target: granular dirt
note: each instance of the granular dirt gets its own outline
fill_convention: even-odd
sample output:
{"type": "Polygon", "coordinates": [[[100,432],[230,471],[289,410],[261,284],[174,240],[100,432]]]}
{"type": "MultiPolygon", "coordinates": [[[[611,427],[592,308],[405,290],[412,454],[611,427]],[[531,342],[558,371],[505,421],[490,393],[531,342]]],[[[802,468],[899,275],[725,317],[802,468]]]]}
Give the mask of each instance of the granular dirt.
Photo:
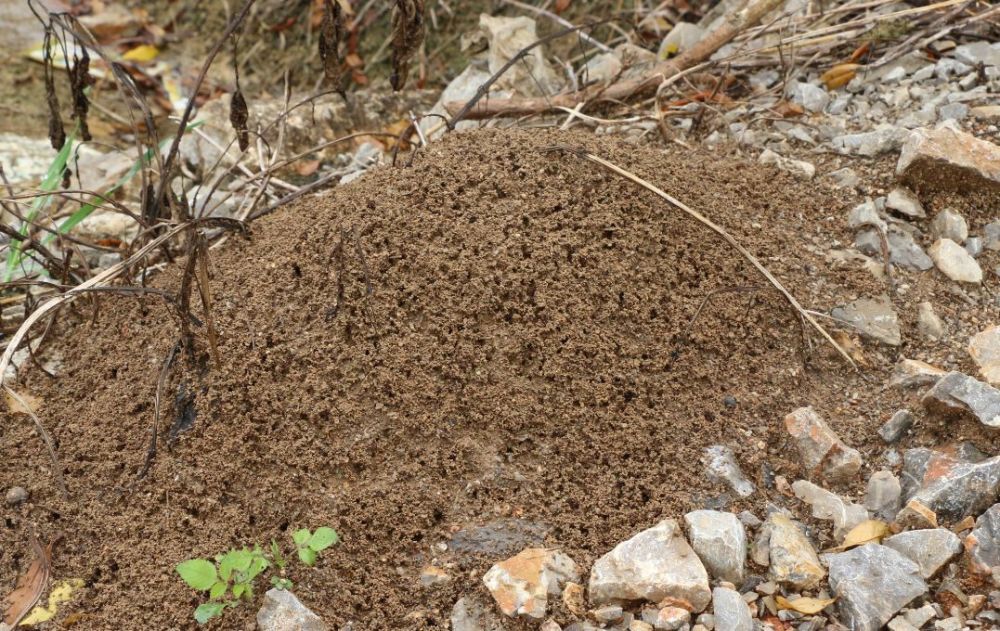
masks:
{"type": "MultiPolygon", "coordinates": [[[[797,504],[765,484],[764,464],[791,481],[801,475],[780,420],[798,406],[813,405],[866,459],[865,475],[886,465],[877,427],[913,395],[880,389],[899,354],[975,372],[967,357],[921,341],[915,330],[916,304],[925,299],[958,301],[941,275],[896,273],[897,291],[859,266],[832,265],[825,254],[853,238],[843,219],[855,199],[818,184],[800,182],[774,170],[702,150],[654,150],[590,135],[529,130],[454,134],[418,153],[412,168],[379,168],[355,182],[255,223],[253,237],[212,253],[212,291],[221,365],[213,365],[200,329],[197,354],[181,357],[166,380],[161,438],[175,419],[194,414],[193,426],[159,454],[141,481],[159,368],[180,334],[167,308],[154,299],[104,298],[96,320],[85,302],[40,355],[63,357],[57,379],[29,369],[20,387],[42,400],[41,417],[56,441],[72,499],[60,498],[43,448],[26,416],[6,414],[0,427],[0,486],[28,486],[32,498],[21,508],[5,507],[0,537],[0,585],[12,587],[30,560],[29,533],[66,536],[54,555],[54,578],[83,577],[87,587],[63,612],[76,612],[76,628],[126,630],[195,628],[191,613],[200,600],[172,571],[179,561],[253,543],[285,542],[294,528],[333,525],[344,538],[311,569],[291,564],[295,593],[335,629],[353,620],[353,629],[446,628],[452,605],[461,595],[484,590],[478,579],[490,564],[530,543],[561,547],[584,568],[618,542],[661,519],[708,505],[763,512],[766,503],[797,504]],[[809,308],[822,312],[859,297],[889,293],[901,314],[905,343],[898,349],[857,341],[868,365],[857,373],[809,330],[751,267],[710,232],[644,191],[575,157],[541,150],[555,142],[581,145],[647,178],[724,225],[809,308]],[[729,445],[761,490],[749,500],[736,500],[704,477],[702,450],[713,443],[729,445]],[[430,562],[448,569],[451,582],[423,588],[418,574],[430,562]]],[[[945,428],[921,419],[902,447],[967,438],[992,455],[1000,441],[966,420],[945,428]]],[[[989,317],[989,291],[963,290],[966,299],[952,323],[958,335],[989,317]]],[[[259,596],[207,628],[252,629],[259,596]]],[[[961,202],[974,231],[987,221],[987,199],[961,202]]],[[[154,285],[176,289],[181,274],[171,269],[154,285]]],[[[1000,262],[989,252],[984,268],[1000,262]]],[[[861,477],[846,492],[864,488],[861,477]]]]}

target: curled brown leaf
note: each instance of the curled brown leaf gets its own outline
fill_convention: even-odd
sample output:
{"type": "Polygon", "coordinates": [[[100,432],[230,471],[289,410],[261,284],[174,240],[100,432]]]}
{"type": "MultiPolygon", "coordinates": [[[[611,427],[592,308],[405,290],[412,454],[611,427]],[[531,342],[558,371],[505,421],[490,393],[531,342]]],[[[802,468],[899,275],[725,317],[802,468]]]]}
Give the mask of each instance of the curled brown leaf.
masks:
{"type": "Polygon", "coordinates": [[[425,5],[424,0],[396,0],[393,13],[392,24],[392,71],[390,77],[391,85],[395,91],[401,90],[405,85],[411,58],[423,42],[425,29],[424,20],[424,13],[425,5]]]}
{"type": "Polygon", "coordinates": [[[7,601],[10,603],[4,615],[4,623],[14,628],[23,620],[39,601],[47,586],[50,574],[53,548],[62,537],[57,535],[44,549],[35,537],[31,536],[31,544],[35,557],[25,573],[20,577],[16,589],[7,596],[7,601]]]}
{"type": "Polygon", "coordinates": [[[237,88],[232,97],[230,105],[230,121],[233,128],[237,134],[239,146],[241,151],[246,151],[249,143],[249,133],[247,123],[249,118],[247,105],[241,90],[237,88]]]}

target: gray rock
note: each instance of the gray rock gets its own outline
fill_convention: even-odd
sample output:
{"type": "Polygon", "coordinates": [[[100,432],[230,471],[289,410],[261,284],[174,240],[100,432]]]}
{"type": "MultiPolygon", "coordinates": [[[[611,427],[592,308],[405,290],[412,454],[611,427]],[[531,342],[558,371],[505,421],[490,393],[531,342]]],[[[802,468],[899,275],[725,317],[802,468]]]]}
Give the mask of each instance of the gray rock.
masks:
{"type": "Polygon", "coordinates": [[[715,628],[721,631],[753,631],[754,627],[749,606],[737,591],[722,587],[717,587],[712,591],[715,628]]]}
{"type": "Polygon", "coordinates": [[[962,551],[962,543],[958,536],[946,529],[937,528],[935,529],[912,530],[893,535],[884,541],[883,545],[894,549],[908,558],[919,566],[921,575],[925,579],[931,578],[962,551]]]}
{"type": "Polygon", "coordinates": [[[825,109],[830,100],[830,96],[828,92],[820,87],[809,83],[801,82],[797,82],[788,89],[788,94],[794,102],[801,104],[805,109],[811,112],[820,112],[825,109]]]}
{"type": "Polygon", "coordinates": [[[995,44],[991,45],[988,41],[982,40],[960,45],[955,48],[952,53],[957,60],[970,66],[978,66],[980,63],[988,66],[1000,66],[1000,47],[995,44]]]}
{"type": "Polygon", "coordinates": [[[842,620],[851,631],[878,631],[903,607],[928,591],[927,585],[921,577],[919,566],[895,550],[878,544],[870,543],[846,552],[826,555],[830,573],[829,580],[831,588],[838,599],[838,608],[842,620]]]}
{"type": "Polygon", "coordinates": [[[907,130],[891,125],[881,125],[874,131],[852,134],[848,134],[834,137],[831,142],[833,149],[838,152],[844,154],[871,157],[897,150],[902,146],[908,135],[907,130]]]}
{"type": "Polygon", "coordinates": [[[451,631],[505,631],[505,626],[500,616],[494,612],[493,608],[489,606],[477,596],[466,596],[461,598],[455,603],[450,617],[451,631]]]}
{"type": "Polygon", "coordinates": [[[899,213],[911,218],[922,218],[926,217],[926,213],[918,197],[906,187],[896,187],[890,191],[886,200],[886,207],[899,213]]]}
{"type": "Polygon", "coordinates": [[[836,494],[805,480],[798,480],[791,485],[796,497],[812,507],[812,516],[818,519],[832,521],[834,525],[834,536],[838,541],[842,540],[844,535],[853,527],[869,518],[868,512],[865,507],[845,500],[836,494]]]}
{"type": "Polygon", "coordinates": [[[919,184],[921,190],[973,190],[980,187],[995,188],[1000,185],[1000,146],[961,131],[955,124],[946,123],[935,129],[920,129],[912,131],[901,149],[895,175],[904,182],[913,182],[919,184]]]}
{"type": "Polygon", "coordinates": [[[1000,456],[982,460],[976,460],[959,453],[938,452],[924,449],[908,450],[904,455],[904,467],[902,481],[904,499],[910,503],[916,501],[940,515],[957,520],[969,515],[977,515],[997,500],[1000,490],[1000,456]]]}
{"type": "Polygon", "coordinates": [[[784,157],[769,149],[765,149],[758,158],[758,163],[766,165],[772,165],[801,179],[808,180],[812,179],[815,175],[816,169],[814,165],[808,162],[784,157]]]}
{"type": "Polygon", "coordinates": [[[833,318],[852,325],[862,334],[892,346],[898,346],[902,342],[898,319],[897,315],[890,302],[884,296],[877,299],[862,298],[841,307],[834,308],[830,313],[833,318]]]}
{"type": "Polygon", "coordinates": [[[905,451],[903,461],[903,469],[901,475],[901,484],[904,501],[912,497],[925,484],[925,478],[932,467],[945,469],[953,467],[956,462],[973,463],[980,463],[987,459],[987,455],[978,450],[972,443],[965,441],[938,451],[927,448],[914,448],[905,451]]]}
{"type": "Polygon", "coordinates": [[[713,578],[730,582],[737,585],[743,582],[745,571],[745,562],[747,551],[747,542],[745,528],[735,514],[710,510],[699,510],[687,513],[684,517],[691,545],[713,578]]]}
{"type": "Polygon", "coordinates": [[[482,555],[497,558],[508,555],[527,547],[541,547],[544,543],[549,527],[541,523],[523,519],[498,519],[479,526],[464,528],[454,534],[449,544],[449,550],[461,558],[471,558],[482,555]]]}
{"type": "Polygon", "coordinates": [[[818,473],[830,482],[839,483],[846,482],[857,474],[863,462],[861,455],[858,451],[846,445],[811,407],[796,409],[784,419],[786,429],[793,439],[806,472],[811,475],[818,473]]]}
{"type": "Polygon", "coordinates": [[[921,403],[928,411],[945,416],[953,416],[959,414],[971,415],[984,425],[994,428],[1000,428],[1000,390],[962,373],[953,371],[942,378],[922,398],[921,403]]]}
{"type": "Polygon", "coordinates": [[[941,121],[952,120],[961,121],[968,117],[970,109],[969,106],[964,103],[951,103],[941,106],[938,110],[938,119],[941,121]]]}
{"type": "Polygon", "coordinates": [[[904,358],[900,359],[894,367],[892,375],[888,383],[888,387],[895,387],[904,389],[920,387],[935,384],[947,374],[944,370],[918,360],[904,358]]]}
{"type": "Polygon", "coordinates": [[[779,583],[799,589],[808,589],[817,585],[826,574],[811,543],[798,524],[782,513],[774,512],[769,517],[765,527],[768,534],[769,569],[771,578],[779,583]]]}
{"type": "Polygon", "coordinates": [[[947,79],[953,76],[961,76],[970,72],[972,67],[955,59],[944,57],[937,62],[935,69],[935,75],[941,79],[947,79]]]}
{"type": "Polygon", "coordinates": [[[826,177],[834,187],[841,188],[852,189],[857,187],[860,183],[860,178],[854,170],[848,167],[829,172],[826,177]]]}
{"type": "Polygon", "coordinates": [[[887,231],[887,238],[890,254],[890,262],[913,270],[922,271],[931,269],[934,264],[932,260],[909,232],[901,230],[893,226],[887,231]]]}
{"type": "Polygon", "coordinates": [[[891,444],[897,442],[914,423],[914,419],[909,410],[903,410],[898,410],[879,430],[879,434],[886,443],[891,444]]]}
{"type": "Polygon", "coordinates": [[[603,625],[617,622],[622,620],[624,611],[622,607],[618,605],[608,605],[594,609],[589,612],[590,616],[599,623],[603,625]]]}
{"type": "Polygon", "coordinates": [[[984,227],[984,239],[983,246],[987,249],[996,251],[1000,251],[1000,221],[995,221],[988,224],[984,227]]]}
{"type": "Polygon", "coordinates": [[[935,312],[931,303],[925,301],[918,304],[918,329],[922,335],[933,341],[941,339],[945,334],[945,326],[943,321],[935,312]]]}
{"type": "Polygon", "coordinates": [[[273,588],[265,592],[263,605],[256,615],[257,627],[259,631],[327,631],[328,627],[318,616],[302,604],[290,591],[273,588]]]}
{"type": "Polygon", "coordinates": [[[680,528],[675,520],[665,519],[652,528],[643,531],[617,546],[594,563],[590,574],[589,591],[591,602],[597,605],[638,600],[658,602],[669,596],[685,599],[700,613],[712,599],[708,583],[708,575],[703,564],[684,538],[680,528]]]}
{"type": "Polygon", "coordinates": [[[995,504],[977,519],[975,527],[965,540],[965,547],[968,553],[971,568],[978,573],[987,575],[998,576],[997,570],[1000,566],[1000,504],[995,504]]]}
{"type": "Polygon", "coordinates": [[[873,513],[877,518],[888,522],[893,519],[900,509],[902,492],[900,481],[891,471],[882,470],[870,475],[865,498],[865,507],[873,513]]]}
{"type": "Polygon", "coordinates": [[[935,216],[930,225],[931,234],[936,238],[941,239],[950,239],[960,244],[963,243],[968,236],[968,225],[964,217],[956,211],[951,209],[944,209],[935,216]]]}
{"type": "Polygon", "coordinates": [[[983,251],[983,240],[981,237],[973,236],[967,239],[964,246],[969,255],[975,258],[979,257],[983,251]]]}
{"type": "Polygon", "coordinates": [[[10,487],[5,496],[5,500],[8,506],[17,506],[27,501],[29,495],[27,490],[21,486],[10,487]]]}
{"type": "Polygon", "coordinates": [[[753,483],[749,481],[740,468],[731,449],[722,445],[714,445],[705,449],[705,461],[707,477],[713,482],[728,484],[732,490],[742,497],[748,497],[754,493],[756,489],[753,483]]]}
{"type": "Polygon", "coordinates": [[[940,271],[953,281],[978,284],[982,282],[983,274],[981,267],[969,253],[957,243],[951,239],[943,238],[936,241],[929,249],[930,256],[940,271]]]}
{"type": "Polygon", "coordinates": [[[848,216],[848,226],[855,229],[864,226],[869,225],[878,227],[884,231],[887,229],[887,224],[879,215],[875,202],[870,199],[852,208],[848,216]]]}

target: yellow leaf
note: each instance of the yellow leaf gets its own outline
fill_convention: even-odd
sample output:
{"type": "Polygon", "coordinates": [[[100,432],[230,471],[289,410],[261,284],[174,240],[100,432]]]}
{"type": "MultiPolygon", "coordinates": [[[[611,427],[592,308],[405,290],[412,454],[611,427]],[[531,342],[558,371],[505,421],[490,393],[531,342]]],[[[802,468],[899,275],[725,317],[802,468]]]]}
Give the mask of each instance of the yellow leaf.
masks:
{"type": "Polygon", "coordinates": [[[816,614],[835,601],[835,599],[820,599],[805,597],[801,597],[790,601],[781,596],[776,596],[775,600],[780,609],[790,609],[808,615],[816,614]]]}
{"type": "Polygon", "coordinates": [[[834,66],[820,77],[829,91],[843,86],[850,82],[856,74],[856,70],[862,66],[860,64],[850,63],[843,63],[834,66]]]}
{"type": "Polygon", "coordinates": [[[21,626],[27,626],[36,624],[50,620],[56,615],[57,611],[58,605],[71,599],[74,591],[83,587],[85,583],[82,579],[76,578],[63,581],[55,585],[50,592],[47,607],[36,606],[25,619],[21,622],[21,626]]]}
{"type": "Polygon", "coordinates": [[[889,526],[885,522],[877,520],[867,520],[860,523],[849,531],[842,544],[830,549],[833,551],[844,550],[872,542],[878,542],[889,533],[889,526]]]}
{"type": "Polygon", "coordinates": [[[27,393],[19,393],[20,401],[8,392],[5,396],[8,409],[11,413],[30,413],[22,403],[22,401],[29,406],[31,411],[38,413],[43,404],[42,400],[27,393]]]}
{"type": "Polygon", "coordinates": [[[144,44],[132,48],[121,56],[125,60],[139,62],[149,62],[158,56],[159,51],[155,46],[144,44]]]}

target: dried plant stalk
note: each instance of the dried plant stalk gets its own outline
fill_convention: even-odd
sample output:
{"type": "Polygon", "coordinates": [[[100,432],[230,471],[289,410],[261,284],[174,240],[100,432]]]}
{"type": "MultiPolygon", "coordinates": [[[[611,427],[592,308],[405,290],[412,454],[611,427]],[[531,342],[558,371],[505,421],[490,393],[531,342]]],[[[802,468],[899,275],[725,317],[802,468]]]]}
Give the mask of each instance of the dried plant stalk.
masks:
{"type": "Polygon", "coordinates": [[[325,0],[323,14],[318,43],[319,53],[323,66],[325,81],[337,91],[342,91],[342,62],[339,51],[343,31],[342,10],[338,1],[332,0],[325,0]]]}

